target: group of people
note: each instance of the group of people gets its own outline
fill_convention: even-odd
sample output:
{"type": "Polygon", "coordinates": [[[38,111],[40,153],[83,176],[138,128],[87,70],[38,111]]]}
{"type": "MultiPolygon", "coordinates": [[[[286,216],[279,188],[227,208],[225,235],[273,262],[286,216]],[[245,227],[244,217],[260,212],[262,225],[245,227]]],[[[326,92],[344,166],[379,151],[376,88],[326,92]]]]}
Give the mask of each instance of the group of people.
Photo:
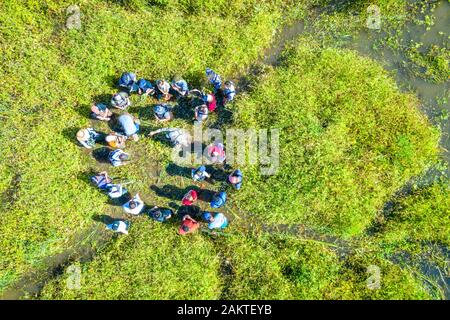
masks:
{"type": "MultiPolygon", "coordinates": [[[[135,91],[138,95],[151,96],[163,102],[155,105],[153,109],[156,122],[167,122],[174,118],[171,106],[167,102],[171,100],[188,99],[195,99],[200,102],[195,105],[195,121],[203,122],[218,106],[218,99],[222,106],[235,98],[235,90],[233,82],[227,81],[223,84],[220,76],[208,67],[205,74],[214,89],[213,93],[205,93],[196,89],[190,90],[186,81],[177,75],[170,84],[165,80],[158,80],[153,84],[144,78],[137,80],[136,74],[129,72],[123,73],[119,80],[118,85],[122,90],[112,96],[110,103],[112,107],[124,111],[131,105],[129,95],[135,91]]],[[[128,140],[136,141],[139,139],[140,121],[126,111],[117,117],[103,102],[91,106],[91,118],[102,121],[115,121],[114,131],[108,134],[101,133],[92,128],[86,128],[78,131],[76,137],[80,144],[86,148],[91,149],[98,143],[105,143],[112,148],[108,154],[108,159],[112,166],[120,166],[128,163],[130,155],[123,151],[128,140]]],[[[114,183],[111,177],[104,171],[91,177],[91,182],[112,199],[119,201],[124,211],[132,216],[146,214],[151,218],[160,222],[165,222],[174,216],[172,209],[155,206],[151,208],[147,206],[138,194],[132,197],[122,183],[114,183]]],[[[221,230],[228,226],[228,220],[224,214],[220,212],[186,210],[190,212],[194,212],[205,221],[210,230],[221,230]]],[[[172,146],[190,144],[190,137],[183,129],[175,128],[163,128],[150,132],[149,137],[163,132],[172,146]]],[[[213,164],[224,164],[226,157],[223,143],[214,142],[208,148],[208,155],[213,164]]],[[[178,230],[179,234],[185,234],[194,232],[199,229],[200,223],[190,214],[182,214],[181,219],[181,224],[178,230]]],[[[193,189],[187,192],[181,200],[182,208],[193,208],[202,190],[197,191],[193,189]]],[[[194,181],[199,182],[212,178],[212,174],[207,172],[207,168],[203,165],[197,168],[193,168],[191,174],[194,181]]],[[[117,232],[127,234],[130,226],[130,221],[116,220],[107,225],[107,229],[117,232]]],[[[225,191],[221,191],[214,194],[210,202],[211,208],[216,209],[222,208],[228,199],[225,191]]],[[[227,178],[227,182],[237,190],[241,188],[243,177],[242,172],[238,169],[230,173],[227,178]]]]}

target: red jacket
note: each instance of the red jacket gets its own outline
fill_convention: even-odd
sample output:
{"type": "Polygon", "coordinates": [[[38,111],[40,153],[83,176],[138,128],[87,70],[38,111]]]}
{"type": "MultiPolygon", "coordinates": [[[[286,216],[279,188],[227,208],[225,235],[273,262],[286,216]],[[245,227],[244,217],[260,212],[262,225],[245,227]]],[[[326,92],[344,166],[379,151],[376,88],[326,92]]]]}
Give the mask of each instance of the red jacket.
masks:
{"type": "Polygon", "coordinates": [[[190,206],[197,200],[198,196],[196,191],[194,190],[190,190],[183,198],[182,200],[182,204],[186,206],[190,206]],[[191,201],[188,199],[187,198],[189,194],[192,195],[193,200],[191,201]]]}
{"type": "Polygon", "coordinates": [[[178,232],[182,235],[196,231],[199,227],[199,223],[192,219],[188,217],[187,218],[183,220],[182,224],[178,232]]]}

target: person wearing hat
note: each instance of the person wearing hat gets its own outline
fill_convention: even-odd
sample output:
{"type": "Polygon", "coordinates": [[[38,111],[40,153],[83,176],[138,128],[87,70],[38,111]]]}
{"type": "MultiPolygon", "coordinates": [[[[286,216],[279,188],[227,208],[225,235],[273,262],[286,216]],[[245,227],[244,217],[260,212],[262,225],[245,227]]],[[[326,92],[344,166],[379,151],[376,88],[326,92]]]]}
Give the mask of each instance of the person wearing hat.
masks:
{"type": "Polygon", "coordinates": [[[94,147],[96,143],[102,140],[102,134],[101,134],[97,132],[92,128],[87,128],[85,129],[81,129],[77,132],[76,137],[79,143],[86,148],[90,149],[94,147]]]}
{"type": "Polygon", "coordinates": [[[132,215],[139,215],[142,211],[144,208],[144,203],[141,199],[138,193],[137,195],[123,205],[122,208],[123,206],[124,211],[132,215]]]}
{"type": "Polygon", "coordinates": [[[173,114],[171,110],[171,106],[168,104],[159,104],[155,105],[153,110],[154,110],[155,119],[159,122],[167,122],[173,119],[173,114]]]}
{"type": "Polygon", "coordinates": [[[214,195],[210,205],[213,208],[219,208],[225,205],[227,197],[226,192],[222,191],[223,192],[219,192],[214,195]]]}
{"type": "Polygon", "coordinates": [[[179,76],[175,76],[171,84],[171,90],[173,94],[174,95],[178,97],[183,97],[187,95],[189,91],[188,85],[186,81],[179,76]]]}
{"type": "Polygon", "coordinates": [[[223,144],[218,142],[214,142],[213,144],[209,145],[207,149],[207,153],[209,158],[212,163],[223,164],[225,161],[226,157],[223,144]]]}
{"type": "Polygon", "coordinates": [[[194,190],[189,190],[184,196],[182,200],[182,204],[186,206],[192,206],[198,198],[198,195],[196,191],[194,190]]]}
{"type": "Polygon", "coordinates": [[[202,165],[202,166],[199,167],[195,169],[192,169],[191,174],[194,181],[196,181],[200,182],[206,179],[206,178],[210,178],[212,176],[206,171],[206,167],[202,165]]]}
{"type": "Polygon", "coordinates": [[[127,89],[130,93],[138,90],[138,86],[136,82],[137,82],[137,78],[135,74],[131,72],[126,72],[121,75],[121,76],[118,83],[119,87],[127,89]]]}
{"type": "Polygon", "coordinates": [[[195,232],[199,227],[199,223],[190,216],[189,215],[185,215],[182,219],[182,223],[178,231],[179,234],[182,235],[195,232]]]}
{"type": "Polygon", "coordinates": [[[204,94],[202,97],[202,99],[206,104],[208,108],[209,111],[212,112],[217,108],[217,101],[214,94],[204,94]]]}
{"type": "Polygon", "coordinates": [[[135,141],[139,140],[138,133],[140,129],[140,122],[138,119],[127,113],[120,115],[117,120],[120,127],[120,129],[127,138],[130,138],[135,141]]]}
{"type": "Polygon", "coordinates": [[[112,223],[107,225],[106,224],[106,229],[109,230],[111,230],[115,232],[124,234],[128,235],[129,225],[130,227],[130,222],[127,221],[117,220],[112,223]]]}
{"type": "Polygon", "coordinates": [[[112,106],[121,110],[124,110],[131,105],[131,101],[130,101],[128,93],[122,91],[122,92],[117,93],[112,96],[111,102],[110,102],[112,106]]]}
{"type": "Polygon", "coordinates": [[[234,83],[231,81],[226,81],[224,85],[223,93],[224,99],[224,104],[225,104],[233,100],[236,94],[235,89],[234,83]]]}
{"type": "Polygon", "coordinates": [[[155,92],[155,90],[151,82],[143,78],[137,82],[138,89],[137,90],[138,95],[153,95],[155,92]]]}
{"type": "Polygon", "coordinates": [[[180,145],[185,146],[189,146],[191,139],[190,135],[185,130],[177,128],[163,128],[156,130],[149,133],[149,136],[153,136],[159,133],[163,133],[164,131],[166,139],[170,141],[170,143],[174,146],[180,145]]]}
{"type": "Polygon", "coordinates": [[[222,84],[222,81],[220,75],[219,75],[211,69],[210,68],[206,68],[206,75],[209,81],[213,86],[215,91],[217,91],[221,88],[222,84]]]}
{"type": "Polygon", "coordinates": [[[115,132],[113,132],[111,133],[105,137],[105,140],[109,146],[115,149],[121,149],[125,148],[125,142],[127,138],[127,137],[122,135],[115,132]]]}
{"type": "Polygon", "coordinates": [[[208,222],[208,228],[211,230],[215,229],[219,229],[222,230],[228,226],[228,219],[221,213],[204,212],[201,217],[207,222],[208,222]]]}
{"type": "Polygon", "coordinates": [[[108,156],[108,159],[113,166],[115,167],[127,164],[129,160],[130,156],[126,153],[120,149],[115,149],[110,152],[108,156]]]}
{"type": "Polygon", "coordinates": [[[159,222],[164,222],[171,218],[173,214],[173,212],[171,209],[165,208],[160,208],[157,206],[156,206],[149,210],[148,215],[153,219],[159,222]]]}
{"type": "Polygon", "coordinates": [[[238,169],[234,171],[228,176],[228,182],[237,190],[239,190],[241,187],[243,180],[243,176],[242,172],[238,169]]]}
{"type": "Polygon", "coordinates": [[[208,117],[209,110],[206,104],[204,104],[195,107],[195,119],[197,122],[201,122],[207,119],[208,117]]]}
{"type": "Polygon", "coordinates": [[[155,83],[157,84],[156,96],[158,100],[163,100],[167,101],[171,99],[172,95],[169,93],[170,89],[170,84],[165,80],[159,80],[155,83]]]}
{"type": "Polygon", "coordinates": [[[93,104],[91,107],[91,113],[90,115],[92,119],[94,119],[102,121],[107,121],[111,120],[111,116],[114,114],[106,107],[106,105],[102,103],[97,103],[99,104],[93,104]]]}

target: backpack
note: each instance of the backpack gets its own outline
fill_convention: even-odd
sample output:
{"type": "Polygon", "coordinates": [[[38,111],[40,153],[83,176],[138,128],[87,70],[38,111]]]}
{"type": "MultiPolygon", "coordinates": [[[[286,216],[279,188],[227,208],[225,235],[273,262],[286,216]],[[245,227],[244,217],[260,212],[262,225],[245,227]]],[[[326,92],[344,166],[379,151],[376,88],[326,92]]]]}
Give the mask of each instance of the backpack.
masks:
{"type": "Polygon", "coordinates": [[[107,178],[103,175],[96,175],[91,177],[91,182],[101,190],[106,190],[111,182],[111,179],[107,178]]]}

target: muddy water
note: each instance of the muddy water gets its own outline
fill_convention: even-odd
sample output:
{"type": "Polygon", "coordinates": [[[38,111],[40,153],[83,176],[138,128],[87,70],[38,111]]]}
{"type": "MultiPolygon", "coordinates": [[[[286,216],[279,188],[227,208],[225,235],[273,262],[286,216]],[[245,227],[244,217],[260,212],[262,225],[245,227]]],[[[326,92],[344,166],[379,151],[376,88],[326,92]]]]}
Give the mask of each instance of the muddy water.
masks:
{"type": "Polygon", "coordinates": [[[305,31],[305,25],[304,21],[298,21],[281,30],[276,36],[273,44],[270,48],[266,50],[263,57],[262,62],[269,65],[276,66],[279,64],[279,59],[285,47],[289,42],[293,41],[301,34],[305,31]]]}

